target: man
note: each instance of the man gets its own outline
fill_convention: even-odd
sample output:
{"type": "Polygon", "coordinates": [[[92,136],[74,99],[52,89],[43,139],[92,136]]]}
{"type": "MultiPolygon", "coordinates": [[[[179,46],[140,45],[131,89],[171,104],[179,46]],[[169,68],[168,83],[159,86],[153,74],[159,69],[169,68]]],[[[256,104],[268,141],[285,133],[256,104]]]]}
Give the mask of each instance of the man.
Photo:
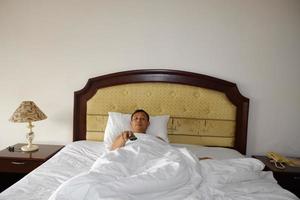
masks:
{"type": "Polygon", "coordinates": [[[141,109],[134,111],[132,115],[131,116],[131,123],[130,121],[132,131],[124,131],[116,138],[111,147],[111,150],[114,150],[121,147],[125,146],[125,144],[130,137],[133,136],[133,133],[146,133],[146,131],[149,125],[150,125],[149,116],[147,112],[141,109]]]}

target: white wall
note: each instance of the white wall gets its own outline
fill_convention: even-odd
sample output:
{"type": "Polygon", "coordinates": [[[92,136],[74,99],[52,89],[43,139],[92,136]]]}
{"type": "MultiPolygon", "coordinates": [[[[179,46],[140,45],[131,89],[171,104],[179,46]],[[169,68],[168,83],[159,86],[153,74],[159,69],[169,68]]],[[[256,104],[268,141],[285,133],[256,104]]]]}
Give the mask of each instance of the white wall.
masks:
{"type": "Polygon", "coordinates": [[[73,92],[82,88],[85,84],[88,78],[119,71],[147,68],[165,68],[185,70],[209,75],[237,83],[241,92],[251,100],[249,121],[247,154],[263,154],[267,151],[274,150],[289,155],[300,155],[300,77],[300,1],[296,0],[184,0],[106,0],[50,0],[29,0],[25,1],[11,0],[0,0],[0,88],[1,92],[0,107],[0,149],[19,142],[25,142],[26,124],[10,123],[8,119],[22,100],[33,100],[48,115],[48,119],[35,123],[36,142],[65,144],[72,141],[73,92]]]}

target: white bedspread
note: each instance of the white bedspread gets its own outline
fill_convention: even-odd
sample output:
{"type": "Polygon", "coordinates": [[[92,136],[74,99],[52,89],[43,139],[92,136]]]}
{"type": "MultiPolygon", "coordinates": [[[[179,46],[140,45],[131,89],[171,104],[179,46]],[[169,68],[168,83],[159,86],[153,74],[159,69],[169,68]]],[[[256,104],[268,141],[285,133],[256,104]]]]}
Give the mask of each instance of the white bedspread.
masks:
{"type": "Polygon", "coordinates": [[[264,164],[259,160],[252,158],[237,158],[239,159],[216,160],[204,160],[200,161],[200,168],[202,179],[202,183],[199,190],[200,194],[200,199],[207,200],[283,200],[298,199],[295,195],[281,188],[273,177],[272,172],[260,171],[264,169],[264,164]]]}
{"type": "MultiPolygon", "coordinates": [[[[110,185],[105,183],[112,178],[115,170],[121,175],[116,178],[126,180],[129,184],[125,185],[126,182],[111,182],[112,185],[119,184],[119,188],[114,190],[106,191],[108,196],[115,195],[112,199],[143,199],[151,198],[156,199],[195,199],[214,200],[245,199],[249,200],[260,199],[289,200],[298,198],[278,185],[270,172],[260,171],[264,167],[260,161],[250,158],[242,158],[242,156],[233,150],[224,148],[200,147],[193,145],[172,145],[177,147],[168,153],[160,148],[162,147],[151,146],[150,150],[141,153],[144,154],[149,153],[153,158],[156,154],[160,155],[159,159],[150,161],[146,159],[135,159],[135,152],[133,146],[129,145],[131,149],[126,155],[120,152],[127,150],[122,148],[117,152],[105,154],[104,146],[102,142],[83,141],[78,141],[68,145],[48,161],[33,171],[11,187],[4,191],[0,195],[0,200],[17,200],[21,199],[32,200],[47,200],[56,190],[58,194],[63,191],[63,187],[74,179],[85,174],[90,174],[92,177],[100,171],[100,177],[105,179],[104,180],[93,178],[94,183],[86,179],[86,181],[96,185],[95,190],[99,185],[104,184],[106,188],[110,185]],[[194,158],[185,150],[182,149],[185,147],[199,157],[203,157],[208,156],[214,158],[213,160],[203,160],[199,162],[193,163],[194,158]],[[135,170],[134,166],[140,166],[140,176],[146,179],[138,180],[137,176],[134,176],[135,170]],[[190,176],[189,172],[182,172],[182,168],[188,169],[187,171],[193,172],[193,180],[186,180],[190,176]],[[169,171],[167,174],[163,173],[167,166],[169,171]],[[105,158],[109,162],[100,164],[105,158]],[[146,174],[158,177],[152,179],[146,174]],[[163,188],[170,188],[169,192],[164,191],[163,188]],[[137,181],[142,184],[129,183],[137,181]],[[170,186],[170,182],[174,182],[174,186],[170,186]],[[129,163],[123,161],[132,159],[129,163]],[[142,170],[146,170],[143,177],[142,170]],[[122,184],[126,186],[122,191],[122,184]],[[125,177],[131,174],[131,178],[125,177]],[[112,176],[104,176],[109,174],[112,174],[112,176]],[[123,192],[121,197],[119,191],[123,192]],[[161,150],[157,152],[157,147],[161,150]],[[151,195],[149,191],[154,191],[151,195]],[[142,192],[145,192],[145,196],[143,196],[142,192]],[[165,165],[156,165],[161,163],[165,165]],[[104,172],[107,167],[108,171],[104,172]]],[[[81,195],[87,187],[83,186],[79,190],[73,191],[74,195],[77,192],[81,195]]],[[[167,144],[163,143],[163,148],[170,148],[167,144]]],[[[98,197],[91,199],[106,199],[98,197]]],[[[51,197],[55,199],[55,194],[51,197]]],[[[68,196],[67,199],[73,199],[68,196]]]]}
{"type": "Polygon", "coordinates": [[[19,181],[1,193],[0,194],[0,200],[47,200],[51,195],[61,184],[69,179],[74,176],[84,171],[88,171],[95,161],[103,152],[105,148],[103,144],[99,142],[85,141],[77,141],[79,142],[74,142],[68,145],[56,154],[49,160],[34,170],[19,181]]]}
{"type": "Polygon", "coordinates": [[[88,172],[78,175],[62,184],[51,197],[50,200],[87,200],[91,199],[112,200],[135,200],[139,199],[148,200],[156,199],[165,200],[201,199],[208,200],[241,200],[245,199],[250,200],[269,200],[273,200],[280,199],[284,200],[299,199],[291,193],[283,189],[278,185],[270,172],[263,172],[264,165],[258,160],[251,158],[242,158],[222,160],[203,160],[199,162],[196,157],[191,154],[187,150],[175,148],[154,137],[146,135],[138,135],[138,140],[128,144],[123,148],[116,151],[108,152],[99,157],[88,172]]]}
{"type": "Polygon", "coordinates": [[[66,182],[52,195],[51,200],[61,200],[70,199],[74,200],[91,199],[111,199],[116,200],[121,199],[125,200],[146,199],[197,199],[198,193],[197,189],[199,188],[201,182],[201,178],[199,170],[199,163],[197,159],[185,149],[180,150],[169,145],[157,138],[150,135],[138,134],[138,140],[128,143],[125,147],[115,151],[107,152],[96,161],[89,172],[81,174],[73,178],[66,182]]]}

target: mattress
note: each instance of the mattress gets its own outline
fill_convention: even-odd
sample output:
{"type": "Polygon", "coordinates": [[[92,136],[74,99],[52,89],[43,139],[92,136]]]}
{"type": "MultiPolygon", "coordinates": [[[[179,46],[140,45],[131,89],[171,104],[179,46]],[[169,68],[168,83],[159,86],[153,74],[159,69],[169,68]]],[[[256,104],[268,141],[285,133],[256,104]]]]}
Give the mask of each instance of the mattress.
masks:
{"type": "MultiPolygon", "coordinates": [[[[106,150],[102,142],[86,141],[78,141],[67,145],[58,153],[49,160],[9,188],[0,194],[0,200],[8,199],[11,200],[15,199],[38,200],[48,199],[59,186],[65,182],[81,173],[89,171],[97,159],[103,155],[106,150]]],[[[240,159],[244,157],[243,155],[234,150],[225,148],[205,147],[193,145],[175,144],[171,144],[176,148],[180,149],[184,148],[197,157],[211,157],[214,162],[240,159]]],[[[297,199],[294,195],[285,190],[281,189],[277,184],[272,176],[271,172],[265,172],[265,175],[272,186],[280,188],[279,197],[287,197],[284,199],[297,199]]],[[[210,168],[210,165],[223,165],[223,163],[213,163],[206,162],[206,168],[210,168]]]]}

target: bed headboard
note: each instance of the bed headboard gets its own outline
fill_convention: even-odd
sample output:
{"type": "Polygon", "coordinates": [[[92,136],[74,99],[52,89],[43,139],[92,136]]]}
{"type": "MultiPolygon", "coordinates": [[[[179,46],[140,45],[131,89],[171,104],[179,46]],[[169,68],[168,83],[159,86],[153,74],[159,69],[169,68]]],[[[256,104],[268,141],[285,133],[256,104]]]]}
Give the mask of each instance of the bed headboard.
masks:
{"type": "Polygon", "coordinates": [[[168,133],[170,142],[194,144],[199,144],[209,146],[220,146],[233,148],[244,154],[246,153],[246,146],[248,117],[249,99],[241,95],[235,83],[233,83],[212,77],[195,73],[175,70],[152,69],[150,70],[137,70],[120,72],[101,76],[89,79],[84,88],[74,93],[74,103],[73,140],[102,140],[107,118],[107,112],[113,111],[125,113],[132,113],[135,109],[140,108],[144,109],[151,115],[155,115],[170,114],[170,119],[168,125],[168,133]]]}

